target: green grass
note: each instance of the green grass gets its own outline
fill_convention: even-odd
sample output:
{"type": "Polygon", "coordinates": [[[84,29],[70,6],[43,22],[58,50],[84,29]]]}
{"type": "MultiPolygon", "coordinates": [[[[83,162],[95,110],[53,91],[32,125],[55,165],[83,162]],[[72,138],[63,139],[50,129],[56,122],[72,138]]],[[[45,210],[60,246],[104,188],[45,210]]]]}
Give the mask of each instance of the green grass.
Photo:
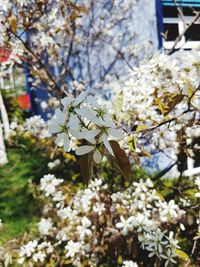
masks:
{"type": "Polygon", "coordinates": [[[40,213],[40,209],[37,202],[33,198],[29,188],[29,180],[37,181],[45,174],[46,168],[46,163],[44,157],[40,157],[39,152],[28,151],[24,149],[15,149],[9,148],[8,153],[9,163],[4,166],[0,168],[0,218],[2,221],[4,226],[3,230],[0,235],[0,244],[1,244],[10,239],[18,237],[23,234],[23,232],[30,230],[33,226],[39,219],[40,213]]]}

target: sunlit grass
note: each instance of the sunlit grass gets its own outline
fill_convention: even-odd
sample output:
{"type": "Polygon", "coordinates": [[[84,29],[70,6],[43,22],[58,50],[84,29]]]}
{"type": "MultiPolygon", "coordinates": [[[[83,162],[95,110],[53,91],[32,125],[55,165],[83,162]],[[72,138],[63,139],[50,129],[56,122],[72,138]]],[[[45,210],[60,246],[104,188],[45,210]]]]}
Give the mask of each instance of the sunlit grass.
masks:
{"type": "Polygon", "coordinates": [[[19,236],[30,229],[39,219],[40,213],[40,209],[37,202],[33,198],[29,188],[29,181],[32,180],[36,181],[45,173],[46,169],[45,159],[36,153],[22,149],[9,149],[8,152],[9,163],[0,169],[0,219],[2,220],[4,227],[1,233],[0,238],[0,244],[8,240],[19,236]]]}

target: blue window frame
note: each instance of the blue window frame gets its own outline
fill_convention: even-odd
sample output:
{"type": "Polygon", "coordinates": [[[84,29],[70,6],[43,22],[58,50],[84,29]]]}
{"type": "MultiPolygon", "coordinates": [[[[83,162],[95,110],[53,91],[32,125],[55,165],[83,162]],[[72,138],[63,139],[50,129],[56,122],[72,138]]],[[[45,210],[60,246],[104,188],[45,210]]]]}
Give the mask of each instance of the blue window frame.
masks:
{"type": "MultiPolygon", "coordinates": [[[[160,47],[162,47],[167,50],[172,48],[177,37],[184,32],[188,24],[190,24],[193,20],[195,15],[194,11],[200,11],[200,0],[156,0],[157,10],[157,16],[159,36],[160,47]],[[182,14],[179,13],[177,7],[178,7],[182,14]]],[[[178,43],[176,47],[178,50],[179,48],[186,49],[190,49],[198,47],[200,44],[200,19],[199,19],[189,28],[178,43]]]]}
{"type": "MultiPolygon", "coordinates": [[[[198,0],[176,0],[176,5],[182,7],[200,7],[200,1],[198,0]]],[[[175,6],[175,4],[174,0],[162,0],[163,7],[164,6],[175,6]]]]}

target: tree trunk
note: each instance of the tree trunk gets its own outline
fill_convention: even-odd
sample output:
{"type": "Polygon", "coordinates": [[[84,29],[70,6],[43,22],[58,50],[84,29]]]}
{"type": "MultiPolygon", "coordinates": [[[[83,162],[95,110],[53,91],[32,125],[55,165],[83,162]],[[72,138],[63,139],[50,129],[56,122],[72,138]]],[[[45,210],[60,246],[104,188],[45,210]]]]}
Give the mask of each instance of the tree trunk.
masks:
{"type": "Polygon", "coordinates": [[[1,89],[0,91],[0,114],[2,119],[4,130],[4,134],[6,139],[8,139],[10,130],[9,121],[6,109],[4,104],[3,99],[1,92],[1,89]]]}
{"type": "Polygon", "coordinates": [[[2,166],[8,162],[6,151],[4,141],[2,126],[1,122],[0,121],[0,166],[2,166]]]}

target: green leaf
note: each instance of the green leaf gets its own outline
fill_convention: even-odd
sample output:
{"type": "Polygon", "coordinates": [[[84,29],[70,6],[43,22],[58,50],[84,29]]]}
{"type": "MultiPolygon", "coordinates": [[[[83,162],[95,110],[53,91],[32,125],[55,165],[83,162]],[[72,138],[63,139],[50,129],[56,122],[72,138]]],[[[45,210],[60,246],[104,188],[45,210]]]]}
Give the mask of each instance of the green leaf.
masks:
{"type": "Polygon", "coordinates": [[[189,98],[191,98],[194,92],[194,89],[189,79],[185,79],[185,82],[187,86],[187,89],[189,98]]]}
{"type": "Polygon", "coordinates": [[[131,166],[128,158],[125,152],[116,141],[113,140],[109,141],[109,142],[112,148],[115,158],[120,169],[122,173],[126,179],[130,179],[131,175],[131,166]]]}
{"type": "Polygon", "coordinates": [[[136,147],[136,137],[132,136],[129,136],[128,141],[128,145],[131,152],[135,151],[136,147]]]}
{"type": "Polygon", "coordinates": [[[88,185],[89,182],[93,175],[93,152],[91,152],[89,153],[84,155],[80,157],[79,164],[80,164],[81,174],[85,183],[88,185]]]}
{"type": "Polygon", "coordinates": [[[148,128],[146,125],[138,125],[136,129],[136,132],[139,132],[144,130],[148,128]]]}
{"type": "Polygon", "coordinates": [[[164,115],[166,107],[158,97],[155,98],[155,103],[162,114],[164,115]]]}
{"type": "Polygon", "coordinates": [[[123,265],[123,260],[122,256],[119,255],[117,259],[117,263],[121,265],[122,263],[123,265]]]}
{"type": "Polygon", "coordinates": [[[183,251],[178,249],[176,249],[176,255],[181,259],[185,261],[188,261],[189,260],[189,256],[183,251]]]}

